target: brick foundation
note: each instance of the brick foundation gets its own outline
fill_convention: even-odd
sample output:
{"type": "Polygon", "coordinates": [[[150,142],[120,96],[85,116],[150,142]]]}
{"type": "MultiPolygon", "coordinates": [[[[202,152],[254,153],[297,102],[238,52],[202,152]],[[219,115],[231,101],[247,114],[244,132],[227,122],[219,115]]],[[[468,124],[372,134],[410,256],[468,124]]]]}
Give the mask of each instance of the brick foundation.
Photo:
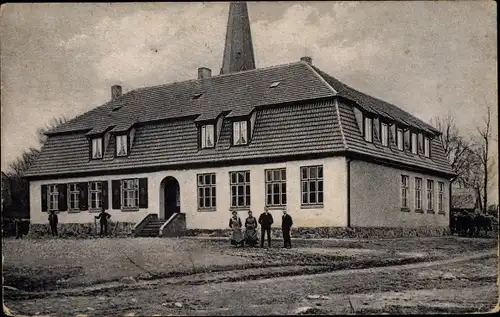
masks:
{"type": "MultiPolygon", "coordinates": [[[[94,223],[67,223],[58,225],[58,233],[60,237],[71,238],[71,237],[78,238],[87,238],[99,235],[100,226],[97,222],[97,229],[94,223]]],[[[135,224],[135,223],[113,222],[108,225],[108,237],[124,237],[131,236],[132,230],[135,224]]],[[[51,233],[49,224],[31,224],[27,238],[39,238],[50,237],[51,233]]]]}
{"type": "MultiPolygon", "coordinates": [[[[355,238],[362,239],[385,238],[417,237],[434,236],[443,236],[451,234],[449,228],[445,227],[398,228],[385,228],[379,227],[375,228],[365,227],[350,228],[342,227],[318,227],[316,228],[292,228],[291,234],[292,238],[302,238],[306,239],[315,238],[355,238]]],[[[185,236],[199,236],[222,237],[228,237],[231,233],[230,229],[207,230],[205,229],[188,229],[185,236]]],[[[276,238],[282,238],[282,233],[280,228],[272,228],[272,236],[276,238]]]]}

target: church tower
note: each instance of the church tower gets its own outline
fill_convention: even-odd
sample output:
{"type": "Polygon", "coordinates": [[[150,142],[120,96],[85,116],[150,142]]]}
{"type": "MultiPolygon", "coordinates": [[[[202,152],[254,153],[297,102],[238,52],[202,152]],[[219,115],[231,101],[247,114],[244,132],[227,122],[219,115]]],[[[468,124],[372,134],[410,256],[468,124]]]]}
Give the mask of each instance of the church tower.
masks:
{"type": "Polygon", "coordinates": [[[246,2],[236,1],[231,1],[230,4],[228,21],[226,33],[226,37],[221,74],[225,74],[247,70],[255,69],[255,64],[248,11],[246,2]]]}

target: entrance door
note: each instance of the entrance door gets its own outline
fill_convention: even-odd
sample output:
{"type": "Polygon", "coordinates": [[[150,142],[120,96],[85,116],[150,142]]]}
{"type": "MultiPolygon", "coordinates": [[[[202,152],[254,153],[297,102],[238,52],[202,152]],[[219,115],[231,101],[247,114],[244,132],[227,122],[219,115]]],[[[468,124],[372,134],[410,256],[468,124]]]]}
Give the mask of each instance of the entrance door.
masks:
{"type": "Polygon", "coordinates": [[[165,182],[164,197],[164,209],[165,219],[169,219],[174,213],[180,213],[180,201],[179,184],[176,179],[172,177],[168,177],[165,182]]]}

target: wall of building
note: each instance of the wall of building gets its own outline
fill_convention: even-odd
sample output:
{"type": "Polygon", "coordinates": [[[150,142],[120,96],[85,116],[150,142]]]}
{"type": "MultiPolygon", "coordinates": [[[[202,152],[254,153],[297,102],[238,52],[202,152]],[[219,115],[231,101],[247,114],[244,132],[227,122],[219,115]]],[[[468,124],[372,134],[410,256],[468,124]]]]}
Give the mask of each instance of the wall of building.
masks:
{"type": "Polygon", "coordinates": [[[404,227],[408,228],[417,227],[449,227],[449,179],[413,172],[356,160],[350,162],[350,205],[351,225],[355,227],[404,227]],[[409,175],[409,211],[403,211],[401,207],[401,175],[409,175]],[[423,213],[415,212],[415,177],[422,177],[422,199],[423,213]],[[434,199],[435,203],[434,213],[428,213],[427,208],[427,201],[426,182],[427,178],[434,180],[434,199]],[[438,187],[438,181],[444,182],[444,214],[437,211],[438,187]]]}
{"type": "MultiPolygon", "coordinates": [[[[137,222],[150,213],[155,213],[162,216],[161,208],[162,202],[161,183],[168,175],[176,178],[180,186],[180,198],[181,212],[186,213],[187,229],[223,229],[228,227],[230,212],[230,196],[229,171],[250,171],[251,210],[257,218],[263,211],[265,206],[265,169],[287,168],[287,210],[294,218],[294,227],[336,226],[347,226],[347,203],[346,168],[345,157],[331,157],[331,158],[260,165],[251,165],[185,170],[169,170],[150,173],[143,173],[94,177],[69,178],[65,179],[36,181],[30,182],[31,223],[47,223],[47,213],[41,211],[41,184],[66,183],[92,181],[108,181],[111,187],[111,180],[130,178],[148,178],[148,208],[134,211],[109,210],[113,221],[128,222],[137,222]],[[324,203],[323,208],[301,208],[301,197],[300,166],[323,165],[324,181],[324,203]],[[198,211],[197,204],[197,175],[203,173],[216,173],[217,207],[215,211],[198,211]]],[[[59,212],[59,223],[82,223],[93,222],[94,213],[87,211],[82,211],[74,213],[59,212]]],[[[274,227],[280,227],[282,210],[270,210],[275,220],[274,227]]],[[[247,215],[247,210],[237,211],[243,222],[247,215]]],[[[109,195],[109,207],[113,206],[109,195]]]]}

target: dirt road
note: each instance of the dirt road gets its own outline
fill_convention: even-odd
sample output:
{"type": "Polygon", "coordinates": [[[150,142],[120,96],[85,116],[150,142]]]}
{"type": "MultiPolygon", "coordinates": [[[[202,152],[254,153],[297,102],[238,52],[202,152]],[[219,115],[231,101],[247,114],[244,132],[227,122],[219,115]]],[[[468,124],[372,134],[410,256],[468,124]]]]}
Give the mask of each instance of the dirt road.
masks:
{"type": "MultiPolygon", "coordinates": [[[[254,277],[237,281],[224,281],[225,275],[236,272],[221,272],[203,275],[203,280],[193,278],[174,283],[175,278],[146,282],[126,288],[113,288],[103,289],[91,295],[73,295],[61,293],[43,298],[20,300],[7,300],[6,305],[18,314],[34,315],[39,314],[54,316],[85,314],[90,316],[103,315],[192,315],[237,315],[294,314],[301,308],[315,314],[403,313],[460,312],[490,311],[497,302],[498,296],[496,268],[498,267],[495,250],[466,256],[462,255],[446,260],[386,267],[355,270],[343,270],[321,274],[259,279],[254,277]]],[[[262,274],[265,270],[288,269],[289,268],[260,268],[262,274]]],[[[235,273],[241,277],[246,275],[244,269],[235,273]]]]}

